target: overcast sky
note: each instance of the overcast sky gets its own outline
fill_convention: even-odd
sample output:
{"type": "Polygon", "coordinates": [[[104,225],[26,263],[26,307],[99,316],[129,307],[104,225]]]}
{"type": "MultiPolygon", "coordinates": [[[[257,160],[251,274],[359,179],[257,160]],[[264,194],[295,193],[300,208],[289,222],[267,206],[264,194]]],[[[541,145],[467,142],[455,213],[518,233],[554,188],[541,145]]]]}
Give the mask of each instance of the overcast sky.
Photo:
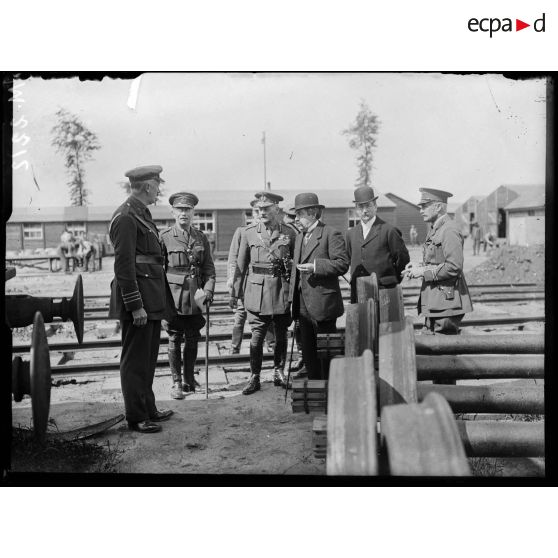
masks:
{"type": "Polygon", "coordinates": [[[91,131],[96,133],[102,148],[94,153],[94,159],[85,166],[90,205],[117,205],[126,197],[117,183],[129,169],[139,165],[161,164],[166,196],[178,190],[192,191],[201,197],[223,189],[261,190],[264,185],[262,131],[267,131],[267,178],[273,188],[318,192],[322,189],[345,189],[350,200],[357,172],[354,152],[341,132],[353,122],[363,98],[381,122],[374,158],[373,186],[383,193],[392,192],[411,201],[418,201],[418,187],[428,186],[452,191],[456,202],[465,201],[470,195],[486,195],[502,184],[544,184],[545,154],[545,80],[511,81],[497,75],[383,74],[146,74],[142,76],[134,109],[128,105],[132,80],[113,80],[82,82],[75,78],[44,80],[32,77],[19,87],[22,102],[14,104],[14,122],[23,116],[29,125],[23,131],[31,140],[23,147],[14,144],[14,152],[26,150],[14,159],[14,166],[26,159],[30,170],[21,165],[13,171],[13,207],[70,205],[63,158],[51,145],[51,128],[56,124],[55,113],[61,106],[78,115],[91,131]],[[34,184],[31,165],[40,189],[34,184]]]}

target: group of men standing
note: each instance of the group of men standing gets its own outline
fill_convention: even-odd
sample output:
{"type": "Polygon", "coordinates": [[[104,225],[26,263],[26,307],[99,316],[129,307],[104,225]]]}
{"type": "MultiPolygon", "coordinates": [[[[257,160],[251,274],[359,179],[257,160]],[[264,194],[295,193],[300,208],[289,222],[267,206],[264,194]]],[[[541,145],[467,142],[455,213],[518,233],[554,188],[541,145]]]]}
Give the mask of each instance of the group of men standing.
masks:
{"type": "MultiPolygon", "coordinates": [[[[463,237],[446,213],[448,192],[423,188],[420,203],[422,218],[433,225],[425,243],[423,263],[412,264],[400,231],[377,216],[377,196],[371,187],[356,188],[353,200],[360,223],[343,234],[322,221],[323,206],[315,193],[300,193],[295,197],[294,206],[283,211],[278,205],[284,198],[270,191],[257,192],[251,204],[254,218],[253,223],[235,230],[227,265],[229,304],[240,316],[233,329],[233,351],[239,347],[242,336],[242,313],[247,316],[252,332],[250,344],[250,380],[242,392],[247,396],[261,389],[260,377],[265,336],[271,328],[274,333],[274,385],[288,388],[285,372],[287,357],[287,330],[294,319],[305,367],[295,377],[323,378],[324,374],[317,356],[317,334],[336,332],[336,321],[345,311],[338,279],[350,269],[351,301],[356,301],[356,279],[376,272],[381,288],[393,287],[406,277],[423,277],[419,307],[430,332],[458,333],[460,318],[472,308],[463,274],[463,237]],[[295,217],[293,223],[284,222],[284,213],[295,217]]],[[[194,208],[199,200],[193,193],[181,192],[172,195],[169,200],[176,224],[159,234],[147,206],[156,200],[159,190],[161,166],[135,168],[126,174],[130,180],[131,196],[116,211],[108,229],[115,249],[115,277],[111,285],[110,316],[120,318],[122,325],[121,381],[129,427],[138,432],[155,432],[161,429],[159,423],[170,418],[172,410],[157,410],[152,388],[159,346],[161,321],[169,336],[169,363],[173,379],[172,398],[179,399],[196,388],[194,369],[200,332],[205,323],[203,311],[213,300],[216,276],[209,242],[203,233],[192,226],[194,208]]]]}

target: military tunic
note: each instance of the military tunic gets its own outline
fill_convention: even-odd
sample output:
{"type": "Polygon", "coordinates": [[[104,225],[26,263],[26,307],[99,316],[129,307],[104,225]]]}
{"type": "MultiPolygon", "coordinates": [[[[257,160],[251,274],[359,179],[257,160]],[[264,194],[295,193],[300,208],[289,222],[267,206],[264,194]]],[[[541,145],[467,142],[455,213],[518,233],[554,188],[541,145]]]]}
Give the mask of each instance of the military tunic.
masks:
{"type": "Polygon", "coordinates": [[[250,225],[245,228],[241,237],[232,289],[232,296],[236,298],[244,298],[244,305],[249,312],[270,316],[289,313],[289,285],[291,265],[296,234],[292,228],[284,224],[279,224],[270,236],[263,223],[259,222],[250,225]]]}
{"type": "Polygon", "coordinates": [[[463,244],[464,240],[456,224],[446,213],[435,222],[427,236],[423,249],[423,264],[425,268],[424,275],[417,307],[419,313],[429,318],[439,318],[462,315],[473,310],[470,296],[463,272],[463,244]]]}
{"type": "Polygon", "coordinates": [[[261,368],[264,338],[271,325],[274,327],[275,334],[274,363],[275,368],[284,368],[287,349],[287,329],[291,321],[289,297],[289,284],[295,238],[296,234],[292,228],[284,224],[277,225],[270,235],[263,223],[257,222],[246,227],[242,232],[231,292],[231,296],[243,300],[252,330],[252,336],[250,344],[250,365],[252,374],[259,375],[261,368]]]}
{"type": "Polygon", "coordinates": [[[167,262],[167,277],[175,305],[179,315],[188,315],[202,314],[194,299],[195,292],[199,288],[214,293],[216,277],[215,268],[208,239],[203,232],[193,227],[186,231],[175,225],[161,232],[161,237],[167,262]]]}
{"type": "Polygon", "coordinates": [[[131,195],[115,212],[109,226],[109,232],[115,255],[114,268],[115,276],[111,283],[111,294],[108,317],[120,319],[122,334],[122,348],[120,364],[121,381],[127,420],[131,423],[141,422],[155,416],[157,412],[152,386],[156,366],[160,340],[161,318],[172,319],[175,313],[164,271],[164,257],[157,230],[147,206],[131,195]],[[134,326],[132,312],[142,308],[147,312],[147,324],[141,327],[134,326]]]}

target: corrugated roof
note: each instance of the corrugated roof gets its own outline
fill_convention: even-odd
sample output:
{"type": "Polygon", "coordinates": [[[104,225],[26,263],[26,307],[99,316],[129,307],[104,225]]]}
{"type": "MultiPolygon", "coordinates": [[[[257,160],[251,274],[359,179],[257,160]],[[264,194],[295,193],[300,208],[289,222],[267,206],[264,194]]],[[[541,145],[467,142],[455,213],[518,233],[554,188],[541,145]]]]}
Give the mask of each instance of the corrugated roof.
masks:
{"type": "MultiPolygon", "coordinates": [[[[117,206],[83,206],[81,207],[51,207],[39,208],[35,207],[19,208],[14,208],[9,222],[61,222],[84,221],[109,221],[117,206]]],[[[250,209],[250,203],[254,198],[254,190],[239,191],[235,190],[223,190],[221,191],[213,191],[211,195],[201,196],[195,211],[207,211],[225,209],[250,209]]],[[[353,192],[349,190],[322,190],[317,193],[321,204],[331,208],[352,208],[353,192]]],[[[154,219],[172,219],[168,203],[164,202],[158,205],[149,207],[154,219]]],[[[279,205],[286,207],[293,204],[295,196],[301,191],[287,190],[272,190],[272,192],[283,196],[285,200],[279,205]]],[[[378,206],[382,208],[392,208],[396,205],[384,195],[379,193],[378,206]]]]}
{"type": "Polygon", "coordinates": [[[545,206],[545,185],[533,185],[527,187],[521,188],[521,191],[512,188],[518,195],[518,197],[504,208],[506,211],[511,210],[529,209],[536,208],[540,208],[545,206]]]}

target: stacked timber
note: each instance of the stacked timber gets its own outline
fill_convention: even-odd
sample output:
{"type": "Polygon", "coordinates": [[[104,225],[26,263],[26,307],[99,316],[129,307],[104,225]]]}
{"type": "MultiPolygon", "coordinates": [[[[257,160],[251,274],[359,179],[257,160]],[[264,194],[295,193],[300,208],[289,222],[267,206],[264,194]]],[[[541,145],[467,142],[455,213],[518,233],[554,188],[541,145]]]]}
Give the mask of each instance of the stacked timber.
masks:
{"type": "Polygon", "coordinates": [[[313,457],[320,459],[325,459],[327,452],[327,415],[323,414],[315,417],[313,421],[312,438],[313,457]]]}
{"type": "Polygon", "coordinates": [[[292,384],[292,412],[317,413],[327,414],[327,380],[305,380],[294,380],[292,384]]]}

